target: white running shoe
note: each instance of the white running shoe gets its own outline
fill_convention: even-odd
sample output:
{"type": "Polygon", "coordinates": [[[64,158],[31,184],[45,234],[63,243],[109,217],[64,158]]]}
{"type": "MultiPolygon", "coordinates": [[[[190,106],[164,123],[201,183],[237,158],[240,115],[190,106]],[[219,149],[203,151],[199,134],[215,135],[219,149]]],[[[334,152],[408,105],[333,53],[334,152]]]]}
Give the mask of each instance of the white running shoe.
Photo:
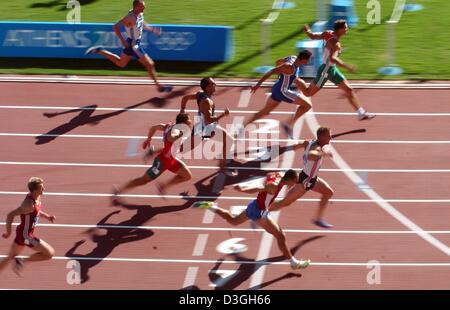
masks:
{"type": "Polygon", "coordinates": [[[93,46],[86,50],[85,55],[92,54],[96,54],[101,50],[103,50],[103,47],[99,46],[93,46]]]}
{"type": "Polygon", "coordinates": [[[359,115],[359,119],[360,121],[365,120],[370,120],[376,117],[376,114],[367,112],[364,112],[364,114],[359,115]]]}
{"type": "Polygon", "coordinates": [[[302,260],[297,260],[293,263],[291,263],[291,269],[296,270],[300,269],[304,269],[308,267],[310,265],[311,261],[310,259],[305,260],[301,259],[302,260]]]}

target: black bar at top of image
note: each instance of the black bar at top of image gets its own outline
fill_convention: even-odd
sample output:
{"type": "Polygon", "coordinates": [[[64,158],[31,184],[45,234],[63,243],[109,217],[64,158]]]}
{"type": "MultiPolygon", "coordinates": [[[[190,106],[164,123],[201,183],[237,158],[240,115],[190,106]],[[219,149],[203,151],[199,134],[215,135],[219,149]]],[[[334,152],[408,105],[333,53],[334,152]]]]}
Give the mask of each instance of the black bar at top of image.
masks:
{"type": "Polygon", "coordinates": [[[437,306],[450,305],[450,291],[319,291],[284,291],[280,290],[272,291],[268,290],[254,291],[202,291],[195,290],[164,291],[39,291],[0,291],[0,298],[2,307],[8,303],[16,304],[21,301],[26,300],[28,306],[43,306],[61,309],[62,306],[78,307],[83,306],[112,306],[116,307],[133,306],[149,306],[159,307],[163,306],[180,309],[186,308],[207,309],[224,309],[238,306],[243,307],[260,307],[271,308],[279,306],[359,306],[412,305],[421,306],[432,305],[437,306]]]}

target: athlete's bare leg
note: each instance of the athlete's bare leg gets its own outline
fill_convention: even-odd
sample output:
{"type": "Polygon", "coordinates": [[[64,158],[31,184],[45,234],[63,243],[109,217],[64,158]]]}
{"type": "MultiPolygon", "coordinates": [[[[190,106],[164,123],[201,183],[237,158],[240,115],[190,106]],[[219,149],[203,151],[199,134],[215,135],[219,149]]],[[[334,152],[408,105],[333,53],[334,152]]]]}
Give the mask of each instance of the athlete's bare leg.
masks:
{"type": "Polygon", "coordinates": [[[248,220],[248,218],[245,211],[240,213],[239,215],[234,215],[229,211],[215,206],[215,207],[208,209],[214,212],[229,223],[230,224],[234,226],[240,225],[248,220]]]}
{"type": "Polygon", "coordinates": [[[17,256],[23,251],[24,247],[24,246],[19,245],[14,242],[13,243],[7,256],[0,261],[0,272],[17,256]]]}
{"type": "Polygon", "coordinates": [[[361,109],[361,105],[358,98],[357,97],[354,90],[352,89],[347,80],[344,80],[344,81],[337,85],[337,87],[343,91],[347,99],[352,106],[356,112],[360,107],[361,109]]]}
{"type": "Polygon", "coordinates": [[[288,247],[286,241],[286,236],[279,225],[273,221],[274,220],[269,217],[265,217],[267,218],[262,218],[256,221],[256,223],[269,233],[273,235],[277,241],[278,246],[280,250],[283,254],[285,258],[290,260],[293,256],[288,247]]]}
{"type": "Polygon", "coordinates": [[[263,109],[258,112],[254,114],[245,122],[244,123],[244,127],[256,121],[257,120],[262,118],[270,114],[271,110],[272,111],[279,106],[280,102],[276,101],[269,97],[266,102],[266,104],[263,109]]]}
{"type": "Polygon", "coordinates": [[[146,54],[140,58],[139,59],[138,61],[145,67],[151,79],[153,79],[157,88],[159,89],[162,87],[158,80],[156,71],[154,67],[154,61],[146,54]]]}
{"type": "Polygon", "coordinates": [[[117,195],[124,192],[137,187],[142,186],[152,181],[152,179],[146,174],[143,175],[143,176],[133,179],[124,185],[120,187],[119,187],[115,190],[115,194],[117,195]]]}
{"type": "Polygon", "coordinates": [[[288,206],[290,205],[298,199],[302,197],[306,192],[305,188],[304,188],[303,184],[298,183],[292,188],[290,190],[285,197],[285,198],[272,204],[272,209],[270,210],[275,211],[288,206]]]}
{"type": "Polygon", "coordinates": [[[51,246],[46,242],[44,240],[40,239],[39,243],[33,246],[31,249],[37,252],[28,257],[23,259],[23,263],[32,262],[42,261],[49,260],[54,256],[55,252],[55,251],[52,246],[51,246]]]}
{"type": "Polygon", "coordinates": [[[108,51],[103,49],[99,49],[97,53],[103,56],[115,64],[119,67],[123,68],[128,64],[131,59],[131,57],[124,53],[123,53],[119,56],[108,51]]]}
{"type": "Polygon", "coordinates": [[[293,103],[297,105],[298,106],[295,114],[290,118],[288,122],[287,121],[288,126],[293,127],[296,121],[307,112],[312,108],[311,100],[308,98],[301,96],[303,97],[297,97],[295,101],[293,103]]]}
{"type": "Polygon", "coordinates": [[[227,162],[232,159],[232,148],[234,144],[234,140],[232,136],[222,127],[219,124],[216,128],[217,131],[221,131],[222,133],[222,157],[220,160],[219,165],[221,169],[225,169],[227,165],[227,162]]]}
{"type": "Polygon", "coordinates": [[[323,215],[329,200],[333,196],[334,192],[330,185],[324,180],[318,177],[315,185],[312,189],[312,190],[321,194],[322,195],[318,210],[317,211],[315,221],[319,221],[323,220],[323,215]]]}
{"type": "Polygon", "coordinates": [[[368,120],[373,119],[376,115],[372,113],[368,113],[361,105],[357,96],[356,95],[355,91],[352,89],[347,80],[344,80],[344,81],[337,85],[339,89],[343,90],[344,93],[349,102],[352,106],[357,112],[360,120],[368,120]]]}
{"type": "Polygon", "coordinates": [[[264,229],[269,233],[273,235],[277,241],[278,246],[280,250],[283,254],[286,259],[290,260],[290,264],[292,269],[300,269],[308,267],[310,263],[310,260],[297,260],[293,255],[287,246],[286,237],[285,233],[282,231],[281,227],[270,218],[270,216],[267,216],[256,221],[256,223],[264,229]]]}
{"type": "Polygon", "coordinates": [[[160,194],[164,194],[167,189],[168,188],[177,184],[188,181],[192,178],[192,174],[190,170],[183,164],[181,164],[179,170],[177,171],[175,176],[169,180],[163,183],[160,183],[159,186],[158,191],[159,189],[160,194]]]}
{"type": "MultiPolygon", "coordinates": [[[[313,82],[313,83],[310,84],[309,87],[306,88],[306,84],[304,83],[305,90],[301,89],[304,95],[308,97],[312,97],[313,96],[318,92],[319,92],[321,88],[313,82]]],[[[298,87],[298,84],[297,85],[298,87]]]]}

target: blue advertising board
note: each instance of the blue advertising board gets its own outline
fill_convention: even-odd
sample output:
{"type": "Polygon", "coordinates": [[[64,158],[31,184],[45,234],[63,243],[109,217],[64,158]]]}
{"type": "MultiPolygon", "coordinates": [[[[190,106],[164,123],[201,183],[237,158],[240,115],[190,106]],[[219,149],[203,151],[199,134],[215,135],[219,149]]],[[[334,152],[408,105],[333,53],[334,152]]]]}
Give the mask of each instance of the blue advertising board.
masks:
{"type": "MultiPolygon", "coordinates": [[[[99,55],[84,55],[86,49],[92,46],[100,45],[114,53],[118,54],[122,53],[122,46],[116,36],[110,23],[80,23],[76,24],[41,22],[0,22],[0,57],[62,58],[99,58],[99,55]]],[[[221,62],[229,60],[233,57],[234,49],[232,33],[232,27],[220,26],[161,25],[154,25],[162,28],[162,34],[158,36],[148,32],[144,32],[141,44],[153,59],[158,60],[221,62]]]]}

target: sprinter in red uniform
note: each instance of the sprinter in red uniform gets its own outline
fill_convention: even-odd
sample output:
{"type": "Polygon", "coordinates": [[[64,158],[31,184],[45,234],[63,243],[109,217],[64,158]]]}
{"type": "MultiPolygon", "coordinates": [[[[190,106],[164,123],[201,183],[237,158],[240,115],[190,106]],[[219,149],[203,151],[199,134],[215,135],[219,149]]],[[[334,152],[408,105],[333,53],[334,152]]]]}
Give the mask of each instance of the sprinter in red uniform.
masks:
{"type": "Polygon", "coordinates": [[[55,217],[42,211],[41,197],[44,190],[43,180],[33,176],[28,183],[29,192],[22,203],[20,207],[10,212],[7,217],[6,224],[6,232],[2,235],[6,240],[11,235],[12,229],[12,222],[16,216],[20,216],[21,222],[16,231],[16,237],[12,245],[7,257],[0,261],[0,272],[4,269],[9,262],[15,259],[14,271],[21,276],[21,271],[25,263],[33,261],[39,261],[48,260],[52,258],[54,254],[54,249],[47,243],[34,235],[35,228],[40,216],[54,223],[55,217]],[[29,247],[37,252],[27,258],[23,259],[17,257],[23,250],[25,246],[29,247]]]}
{"type": "Polygon", "coordinates": [[[159,124],[151,127],[147,138],[143,145],[144,150],[151,147],[151,141],[154,134],[158,131],[163,131],[163,135],[164,147],[156,157],[154,160],[152,167],[149,168],[144,175],[130,181],[123,186],[118,188],[114,187],[113,200],[113,204],[117,204],[119,202],[117,196],[122,193],[133,188],[144,185],[159,177],[166,169],[176,174],[174,177],[165,183],[161,183],[157,185],[160,194],[164,194],[166,189],[171,186],[190,180],[192,178],[192,174],[184,162],[177,158],[176,155],[179,151],[181,144],[177,142],[184,134],[181,128],[184,124],[184,129],[190,130],[192,123],[188,113],[179,113],[176,118],[176,124],[159,124]]]}
{"type": "Polygon", "coordinates": [[[285,257],[290,260],[291,268],[295,270],[305,268],[309,266],[311,260],[299,260],[294,257],[288,247],[286,241],[286,237],[280,226],[270,217],[268,209],[269,205],[274,201],[284,186],[293,187],[297,181],[297,173],[293,170],[289,170],[282,176],[279,172],[269,173],[266,177],[264,182],[261,186],[257,186],[242,188],[239,184],[236,188],[239,192],[252,193],[258,193],[257,198],[249,203],[245,211],[237,215],[233,215],[230,211],[220,208],[213,202],[201,201],[194,204],[194,207],[213,211],[232,225],[238,225],[251,220],[276,238],[279,248],[285,257]]]}

